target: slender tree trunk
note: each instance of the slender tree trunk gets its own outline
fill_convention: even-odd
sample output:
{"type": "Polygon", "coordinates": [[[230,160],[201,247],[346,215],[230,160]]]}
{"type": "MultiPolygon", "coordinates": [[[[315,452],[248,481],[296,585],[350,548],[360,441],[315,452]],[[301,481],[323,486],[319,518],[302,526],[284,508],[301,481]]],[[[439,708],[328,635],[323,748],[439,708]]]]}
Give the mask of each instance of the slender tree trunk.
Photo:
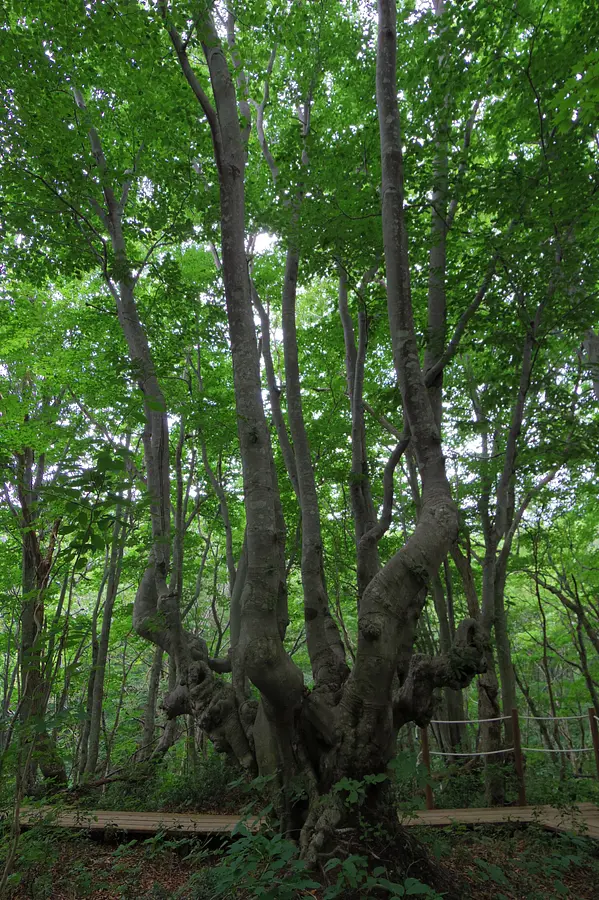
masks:
{"type": "Polygon", "coordinates": [[[110,632],[114,605],[119,585],[126,530],[121,521],[121,507],[117,506],[115,512],[115,520],[113,528],[111,549],[106,592],[94,676],[87,758],[84,773],[88,777],[93,777],[97,767],[100,743],[101,729],[101,717],[103,705],[106,663],[108,656],[110,632]]]}
{"type": "MultiPolygon", "coordinates": [[[[339,263],[339,282],[338,299],[340,316],[344,333],[346,376],[352,419],[352,465],[350,479],[350,493],[354,523],[357,559],[358,602],[380,568],[380,563],[377,542],[363,539],[376,524],[377,519],[372,496],[366,442],[366,433],[364,415],[363,386],[367,339],[367,320],[362,297],[360,297],[361,307],[358,313],[358,345],[356,341],[352,317],[349,309],[347,273],[339,263]]],[[[361,290],[371,275],[372,271],[365,276],[361,290]]]]}
{"type": "Polygon", "coordinates": [[[502,735],[502,709],[500,699],[500,686],[495,661],[495,655],[490,636],[495,624],[495,587],[496,551],[491,538],[487,538],[487,550],[483,563],[483,591],[481,616],[485,633],[488,637],[485,652],[487,667],[486,672],[478,678],[478,718],[486,721],[481,722],[481,743],[482,751],[489,754],[485,759],[485,791],[487,806],[500,806],[505,804],[505,785],[502,771],[504,760],[500,752],[503,746],[502,735]]]}
{"type": "Polygon", "coordinates": [[[295,456],[300,505],[302,513],[302,576],[307,644],[316,688],[336,693],[347,676],[344,648],[335,623],[330,614],[328,597],[324,575],[323,546],[320,522],[320,513],[313,468],[303,414],[299,368],[296,323],[296,293],[299,264],[299,250],[293,247],[288,249],[283,294],[283,308],[282,317],[288,415],[295,456]]]}
{"type": "MultiPolygon", "coordinates": [[[[157,758],[162,758],[176,742],[181,734],[181,726],[177,718],[168,718],[165,724],[162,735],[158,743],[152,752],[152,757],[157,758]]],[[[175,664],[173,659],[169,656],[168,688],[171,693],[176,689],[177,673],[175,664]]]]}
{"type": "Polygon", "coordinates": [[[554,750],[555,747],[545,720],[541,716],[538,708],[532,697],[529,687],[521,673],[519,676],[517,670],[515,670],[515,677],[518,685],[525,699],[531,716],[535,718],[545,747],[549,750],[554,750]]]}
{"type": "Polygon", "coordinates": [[[39,532],[39,494],[43,483],[45,464],[43,454],[34,465],[34,450],[27,448],[17,455],[18,491],[22,522],[22,595],[20,645],[21,698],[20,703],[20,717],[25,745],[33,744],[33,752],[25,752],[26,766],[23,775],[24,790],[27,794],[34,786],[37,768],[41,769],[44,778],[55,785],[67,785],[66,771],[52,735],[48,733],[45,721],[46,700],[50,693],[44,678],[44,670],[49,671],[44,665],[44,601],[54,557],[55,544],[59,523],[54,524],[46,555],[41,552],[39,532]]]}
{"type": "Polygon", "coordinates": [[[580,661],[581,670],[591,698],[597,716],[599,716],[599,694],[597,690],[597,686],[591,674],[585,640],[585,632],[583,627],[583,623],[579,617],[576,623],[575,633],[576,635],[575,641],[580,661]]]}
{"type": "MultiPolygon", "coordinates": [[[[440,651],[445,654],[450,652],[454,637],[451,630],[445,593],[440,577],[437,573],[432,582],[432,593],[439,626],[439,635],[440,651]]],[[[445,718],[452,722],[458,722],[464,719],[463,699],[460,691],[455,691],[450,688],[445,688],[443,692],[445,713],[445,718]]],[[[443,740],[445,747],[449,750],[459,751],[463,745],[465,734],[465,727],[457,724],[442,725],[443,740]]]]}
{"type": "MultiPolygon", "coordinates": [[[[494,582],[494,553],[489,553],[483,562],[482,610],[480,606],[477,591],[469,558],[463,554],[460,546],[456,545],[451,549],[452,557],[461,576],[470,615],[480,621],[483,634],[484,648],[485,670],[477,679],[478,702],[478,718],[482,720],[480,727],[480,750],[491,755],[485,758],[485,797],[488,806],[502,806],[505,799],[504,781],[500,771],[502,742],[501,709],[499,697],[499,683],[497,677],[493,648],[490,637],[494,619],[495,609],[493,599],[492,586],[494,582]]],[[[483,522],[487,521],[484,499],[481,509],[483,522]]]]}
{"type": "MultiPolygon", "coordinates": [[[[511,710],[517,707],[516,685],[507,617],[507,611],[505,605],[505,585],[507,573],[500,561],[496,576],[495,597],[495,638],[498,666],[501,683],[501,693],[503,714],[507,717],[511,717],[511,710]]],[[[506,740],[511,747],[513,741],[513,736],[511,718],[506,718],[505,723],[506,740]]]]}
{"type": "Polygon", "coordinates": [[[584,344],[584,348],[587,355],[587,360],[590,368],[594,395],[598,403],[599,401],[599,335],[590,328],[586,336],[584,344]]]}
{"type": "Polygon", "coordinates": [[[141,745],[139,752],[141,759],[148,759],[152,754],[155,740],[156,720],[156,709],[162,669],[164,652],[160,647],[156,647],[154,651],[152,663],[149,676],[148,691],[145,708],[144,719],[144,724],[141,745]]]}
{"type": "Polygon", "coordinates": [[[92,616],[91,629],[91,668],[87,679],[86,714],[79,743],[78,764],[77,768],[79,781],[83,778],[86,768],[88,753],[90,726],[92,716],[94,685],[98,653],[98,637],[97,632],[98,616],[109,572],[110,562],[110,549],[106,548],[104,570],[92,616]]]}
{"type": "Polygon", "coordinates": [[[98,646],[97,635],[95,627],[93,625],[92,630],[91,655],[91,669],[87,681],[86,704],[86,714],[81,733],[79,744],[77,772],[78,770],[78,780],[82,779],[84,775],[87,763],[91,719],[93,706],[94,684],[96,673],[96,669],[98,654],[98,646]]]}

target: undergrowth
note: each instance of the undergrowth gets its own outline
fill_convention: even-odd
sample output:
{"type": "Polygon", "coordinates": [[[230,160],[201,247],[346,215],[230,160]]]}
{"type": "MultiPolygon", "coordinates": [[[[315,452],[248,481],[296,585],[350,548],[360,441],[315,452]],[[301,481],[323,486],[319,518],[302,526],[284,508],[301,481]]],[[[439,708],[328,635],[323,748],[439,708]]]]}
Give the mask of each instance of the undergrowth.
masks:
{"type": "MultiPolygon", "coordinates": [[[[248,785],[220,756],[212,755],[195,771],[176,776],[161,765],[139,770],[144,777],[109,785],[104,791],[85,794],[86,805],[114,809],[230,811],[265,816],[269,823],[256,835],[240,825],[232,841],[203,843],[196,838],[173,839],[163,833],[143,842],[128,841],[108,850],[102,846],[103,866],[94,865],[98,846],[43,822],[21,835],[10,885],[11,895],[19,900],[50,900],[54,898],[100,897],[103,889],[125,900],[299,900],[311,897],[321,900],[360,900],[415,896],[440,897],[426,882],[426,867],[409,864],[399,871],[396,860],[410,858],[382,819],[378,825],[362,816],[363,805],[373,782],[386,781],[387,776],[370,776],[362,782],[344,779],[334,788],[345,804],[356,808],[359,825],[352,836],[343,839],[318,871],[308,870],[298,855],[296,844],[277,833],[272,807],[266,804],[267,778],[248,785]],[[84,844],[96,849],[81,853],[84,844]]],[[[579,900],[596,897],[589,885],[599,883],[599,847],[583,837],[551,835],[537,827],[506,826],[499,828],[455,826],[446,831],[419,829],[415,830],[431,857],[461,879],[465,898],[503,900],[557,900],[564,897],[579,900]]],[[[549,764],[528,767],[527,780],[530,800],[543,791],[541,801],[562,807],[574,805],[581,798],[597,799],[597,786],[571,778],[560,782],[549,764]]],[[[388,775],[396,806],[407,812],[423,804],[423,792],[429,775],[413,756],[400,754],[388,775]]],[[[466,807],[484,803],[483,771],[455,768],[441,786],[435,783],[435,799],[440,807],[466,807]]],[[[0,859],[5,855],[10,833],[6,824],[0,834],[0,859]]],[[[507,781],[508,798],[516,785],[507,781]]]]}
{"type": "MultiPolygon", "coordinates": [[[[386,900],[390,898],[419,896],[439,900],[439,894],[411,875],[400,877],[371,857],[359,853],[330,858],[318,875],[308,871],[298,858],[296,846],[270,829],[254,836],[242,827],[233,841],[219,848],[194,838],[176,840],[162,833],[146,841],[128,840],[115,846],[85,839],[76,834],[40,826],[22,834],[16,868],[10,882],[10,900],[43,900],[117,897],[123,900],[328,900],[386,900]]],[[[418,837],[437,860],[449,864],[463,887],[463,900],[592,900],[597,897],[595,886],[599,881],[599,846],[585,837],[549,833],[538,827],[507,826],[418,830],[418,837]]],[[[5,845],[0,840],[0,857],[5,845]]]]}
{"type": "Polygon", "coordinates": [[[173,772],[164,764],[144,764],[131,770],[131,777],[111,783],[103,789],[80,793],[79,804],[88,808],[157,811],[185,811],[237,813],[248,800],[239,781],[240,771],[229,763],[222,755],[210,754],[197,769],[179,774],[173,772]]]}
{"type": "MultiPolygon", "coordinates": [[[[536,757],[531,754],[526,760],[525,777],[527,801],[529,805],[548,805],[561,808],[585,802],[599,803],[599,781],[595,773],[573,774],[569,762],[563,766],[540,754],[536,757]]],[[[466,757],[463,762],[446,764],[433,770],[431,783],[436,807],[444,809],[479,808],[488,806],[485,795],[485,768],[482,762],[473,767],[466,757]]],[[[424,787],[428,778],[427,771],[414,754],[403,752],[398,755],[396,764],[402,776],[396,780],[396,795],[400,808],[424,808],[424,787]]],[[[507,804],[517,804],[518,785],[512,759],[507,759],[505,764],[493,764],[489,768],[503,780],[507,804]]]]}

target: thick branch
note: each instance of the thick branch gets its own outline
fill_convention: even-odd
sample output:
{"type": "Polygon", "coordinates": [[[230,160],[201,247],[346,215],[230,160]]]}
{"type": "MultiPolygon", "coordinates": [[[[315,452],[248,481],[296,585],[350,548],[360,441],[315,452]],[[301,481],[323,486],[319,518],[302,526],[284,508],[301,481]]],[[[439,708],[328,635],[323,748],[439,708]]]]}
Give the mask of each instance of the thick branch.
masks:
{"type": "Polygon", "coordinates": [[[282,318],[288,414],[295,455],[299,498],[302,514],[302,578],[307,645],[316,686],[334,690],[340,686],[347,674],[343,645],[330,611],[324,576],[323,548],[319,506],[309,444],[304,421],[301,393],[296,323],[296,293],[299,264],[299,251],[291,245],[287,255],[282,307],[282,318]]]}
{"type": "Polygon", "coordinates": [[[362,599],[359,621],[359,641],[356,662],[344,693],[344,701],[358,716],[366,707],[384,709],[389,702],[398,658],[409,658],[413,649],[416,627],[424,600],[424,590],[431,576],[436,573],[457,536],[457,513],[451,498],[438,432],[420,365],[411,298],[407,233],[403,205],[403,165],[396,76],[396,5],[394,0],[378,0],[377,97],[382,167],[382,218],[387,281],[387,303],[394,364],[422,482],[422,506],[416,529],[403,548],[396,553],[369,585],[362,599]]]}
{"type": "Polygon", "coordinates": [[[383,477],[383,504],[380,516],[378,520],[369,531],[365,533],[361,539],[360,544],[367,545],[371,543],[378,543],[390,527],[392,515],[394,488],[394,473],[397,466],[410,441],[411,437],[407,436],[400,440],[392,452],[385,467],[383,477]]]}
{"type": "MultiPolygon", "coordinates": [[[[180,35],[170,20],[170,15],[167,0],[158,0],[158,6],[179,61],[181,68],[186,79],[202,108],[210,127],[215,147],[220,147],[221,139],[220,130],[216,112],[200,81],[194,71],[189,60],[185,45],[180,35]]],[[[217,163],[220,154],[217,153],[217,163]]]]}
{"type": "Polygon", "coordinates": [[[270,323],[268,314],[258,294],[253,279],[250,283],[253,303],[259,315],[261,324],[262,352],[265,366],[266,378],[273,421],[287,472],[295,493],[298,495],[297,473],[294,452],[290,441],[281,406],[280,397],[281,391],[277,381],[272,356],[270,334],[270,323]]]}
{"type": "Polygon", "coordinates": [[[277,507],[278,498],[271,444],[262,401],[258,351],[255,333],[245,246],[244,148],[240,127],[235,87],[215,24],[203,5],[198,26],[211,81],[215,110],[207,104],[204,92],[197,89],[197,80],[189,70],[189,61],[177,42],[178,34],[170,32],[182,69],[210,123],[219,177],[221,210],[222,266],[232,355],[238,430],[242,463],[247,529],[247,572],[240,601],[241,617],[240,636],[236,656],[243,670],[277,709],[290,710],[300,701],[303,679],[300,671],[285,653],[281,636],[280,613],[285,601],[284,550],[277,507]]]}
{"type": "Polygon", "coordinates": [[[403,684],[394,700],[394,713],[397,724],[412,721],[423,727],[429,723],[434,711],[435,690],[446,687],[456,690],[466,687],[476,675],[486,672],[486,666],[483,636],[478,623],[475,619],[465,619],[458,627],[453,645],[448,653],[433,658],[418,653],[412,657],[407,675],[403,684]]]}

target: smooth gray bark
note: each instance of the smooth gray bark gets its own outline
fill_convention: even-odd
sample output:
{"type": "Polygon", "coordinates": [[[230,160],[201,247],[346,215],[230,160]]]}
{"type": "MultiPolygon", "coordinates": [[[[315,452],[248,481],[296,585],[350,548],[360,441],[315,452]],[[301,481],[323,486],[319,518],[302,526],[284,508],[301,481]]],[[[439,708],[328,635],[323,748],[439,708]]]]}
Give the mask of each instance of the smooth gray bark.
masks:
{"type": "MultiPolygon", "coordinates": [[[[351,440],[352,444],[352,464],[350,476],[350,493],[354,523],[357,560],[358,603],[369,583],[381,568],[378,550],[378,539],[362,540],[378,523],[372,495],[367,452],[364,412],[363,387],[367,339],[367,326],[363,297],[359,297],[361,304],[358,314],[358,342],[356,342],[354,326],[348,303],[348,282],[346,270],[339,264],[338,306],[344,334],[346,378],[352,418],[351,440]]],[[[373,271],[366,274],[361,286],[362,291],[370,277],[375,275],[373,271]]]]}
{"type": "Polygon", "coordinates": [[[156,647],[153,655],[148,682],[148,690],[145,707],[141,745],[139,753],[141,759],[148,759],[152,754],[155,741],[156,721],[156,711],[162,671],[164,651],[160,647],[156,647]]]}
{"type": "Polygon", "coordinates": [[[106,590],[100,634],[95,662],[87,755],[84,775],[90,777],[95,774],[98,761],[101,733],[101,718],[103,705],[106,664],[108,656],[110,634],[114,604],[120,582],[121,567],[125,542],[126,529],[121,520],[122,507],[117,506],[115,512],[106,590]]]}
{"type": "Polygon", "coordinates": [[[324,574],[323,545],[320,522],[320,512],[313,467],[303,414],[296,326],[296,293],[300,251],[291,246],[287,253],[282,306],[282,318],[288,416],[295,457],[299,499],[302,516],[302,559],[301,564],[307,646],[316,688],[336,692],[347,676],[344,648],[336,625],[331,616],[324,574]]]}
{"type": "Polygon", "coordinates": [[[584,343],[584,348],[589,366],[591,375],[593,392],[596,400],[599,402],[599,335],[590,328],[586,335],[584,343]]]}

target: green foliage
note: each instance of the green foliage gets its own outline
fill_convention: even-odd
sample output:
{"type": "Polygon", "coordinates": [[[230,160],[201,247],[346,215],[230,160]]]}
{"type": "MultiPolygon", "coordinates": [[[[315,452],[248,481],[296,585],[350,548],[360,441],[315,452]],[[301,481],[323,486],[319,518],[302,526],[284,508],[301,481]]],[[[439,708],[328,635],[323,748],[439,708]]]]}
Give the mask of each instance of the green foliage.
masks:
{"type": "MultiPolygon", "coordinates": [[[[20,837],[14,862],[13,871],[9,876],[8,885],[12,888],[17,888],[32,900],[49,900],[53,897],[56,886],[52,868],[61,858],[65,849],[74,841],[74,835],[64,831],[59,833],[49,825],[42,823],[24,832],[20,837]]],[[[80,866],[71,867],[66,865],[62,874],[65,880],[71,881],[76,886],[77,896],[83,897],[87,896],[88,878],[80,866]]],[[[5,859],[10,837],[8,828],[0,835],[0,859],[5,859]]],[[[101,879],[96,879],[95,887],[101,887],[101,879]]]]}
{"type": "Polygon", "coordinates": [[[332,789],[334,793],[341,793],[345,794],[344,801],[347,805],[361,805],[366,798],[369,786],[383,782],[389,777],[383,773],[365,775],[363,779],[357,780],[344,777],[335,784],[332,789]]]}
{"type": "Polygon", "coordinates": [[[407,878],[400,883],[388,879],[385,867],[376,867],[371,871],[367,858],[358,854],[351,854],[343,859],[333,858],[326,863],[323,873],[334,876],[334,882],[321,885],[298,857],[296,845],[277,834],[251,833],[242,826],[237,832],[242,836],[228,848],[221,862],[208,875],[209,882],[213,877],[218,886],[213,896],[218,897],[240,896],[262,900],[294,900],[304,892],[321,889],[323,900],[355,896],[366,897],[375,896],[396,897],[427,896],[434,900],[440,896],[431,888],[414,878],[407,878]]]}
{"type": "MultiPolygon", "coordinates": [[[[213,900],[216,896],[219,885],[218,871],[214,868],[209,868],[203,868],[193,874],[185,887],[180,890],[179,895],[186,900],[213,900]]],[[[224,894],[222,900],[228,900],[224,894]]]]}
{"type": "Polygon", "coordinates": [[[325,872],[337,871],[337,879],[335,883],[327,888],[323,895],[323,900],[333,900],[347,896],[347,891],[356,891],[361,896],[381,896],[390,897],[426,896],[434,900],[440,900],[440,895],[427,885],[414,878],[407,878],[400,883],[391,881],[386,877],[386,869],[381,866],[375,867],[370,875],[367,857],[353,854],[341,860],[336,858],[329,860],[325,866],[325,872]]]}
{"type": "Polygon", "coordinates": [[[406,814],[422,805],[422,795],[427,784],[433,785],[426,767],[416,756],[408,751],[399,750],[389,764],[389,769],[394,787],[394,793],[400,810],[406,814]]]}
{"type": "Polygon", "coordinates": [[[491,880],[496,884],[505,886],[509,884],[509,880],[506,876],[501,868],[482,859],[476,858],[474,861],[480,869],[482,874],[481,876],[483,881],[491,880]]]}
{"type": "MultiPolygon", "coordinates": [[[[220,243],[218,180],[209,131],[177,64],[156,4],[126,0],[116,3],[12,2],[3,24],[0,165],[3,202],[0,299],[0,654],[3,658],[0,739],[12,729],[13,744],[2,748],[2,799],[12,791],[23,730],[16,721],[21,683],[19,637],[24,602],[35,598],[22,584],[23,546],[32,526],[21,523],[19,458],[27,449],[41,468],[34,529],[50,567],[40,636],[48,710],[29,726],[54,732],[72,784],[78,780],[97,640],[102,630],[110,549],[115,524],[122,526],[123,545],[105,676],[99,777],[115,769],[136,770],[153,651],[131,632],[131,610],[151,542],[150,502],[144,482],[144,414],[137,363],[131,361],[106,278],[124,276],[98,209],[108,185],[132,176],[124,218],[126,255],[135,276],[135,297],[169,413],[171,472],[185,484],[189,527],[183,537],[182,598],[186,628],[206,639],[211,655],[227,654],[230,588],[224,557],[228,539],[238,560],[246,527],[225,296],[210,247],[220,243]],[[217,474],[232,523],[227,536],[208,467],[217,474]],[[87,136],[93,126],[107,149],[105,174],[87,136]],[[84,113],[72,99],[75,86],[88,104],[84,113]]],[[[495,261],[487,291],[443,375],[443,440],[476,588],[481,595],[487,539],[500,520],[491,500],[500,484],[516,401],[524,391],[517,449],[509,471],[509,507],[523,512],[507,567],[506,603],[514,663],[530,703],[548,715],[548,692],[557,711],[579,716],[599,682],[596,480],[599,421],[591,360],[580,348],[588,329],[599,326],[597,234],[598,17],[593,3],[460,3],[447,0],[442,28],[423,4],[399,4],[399,76],[414,314],[422,352],[426,350],[431,207],[442,144],[455,217],[447,242],[447,335],[453,334],[495,261]],[[523,351],[538,313],[532,370],[522,377],[523,351]]],[[[276,380],[286,382],[281,349],[281,285],[294,205],[288,201],[301,189],[297,320],[304,416],[318,483],[325,573],[331,604],[351,650],[358,637],[352,490],[366,475],[353,473],[343,335],[338,315],[338,265],[346,269],[353,322],[361,313],[368,329],[363,393],[368,404],[365,453],[377,515],[383,502],[382,475],[391,448],[385,418],[400,428],[402,403],[392,362],[382,267],[363,291],[360,278],[381,255],[379,147],[375,105],[375,19],[368,4],[346,0],[317,4],[250,0],[234,18],[249,98],[259,103],[272,47],[276,45],[264,125],[280,174],[273,185],[252,123],[246,171],[246,231],[255,244],[251,275],[269,311],[276,380]],[[309,91],[313,102],[306,165],[298,176],[302,145],[295,110],[309,91]]],[[[179,743],[157,769],[139,766],[137,779],[112,783],[81,801],[120,808],[237,811],[249,799],[235,773],[214,754],[199,759],[179,743]]],[[[290,624],[286,643],[311,686],[311,665],[302,635],[301,516],[277,443],[273,440],[286,527],[290,624]]],[[[222,869],[268,892],[307,877],[285,842],[248,838],[222,869]]],[[[576,770],[531,752],[525,772],[530,800],[561,804],[599,797],[590,756],[576,770]]],[[[412,532],[419,512],[414,480],[404,462],[396,471],[393,523],[379,546],[383,565],[412,532]]],[[[483,804],[484,773],[456,767],[435,785],[438,804],[448,807],[483,804]]],[[[394,792],[403,811],[419,803],[428,775],[413,754],[400,754],[393,763],[394,792]]],[[[386,774],[339,780],[333,790],[348,808],[360,806],[386,774]]],[[[372,888],[358,855],[331,868],[341,889],[372,888]]],[[[18,874],[47,892],[34,839],[24,838],[18,874]]],[[[417,635],[423,652],[437,653],[443,624],[429,602],[417,635]]],[[[456,620],[469,609],[458,571],[448,562],[447,587],[456,620]]],[[[172,19],[187,31],[189,4],[174,0],[172,19]]],[[[559,738],[575,745],[589,737],[573,728],[559,738]]],[[[539,748],[545,738],[534,725],[525,742],[539,748]]],[[[188,36],[194,65],[202,50],[193,31],[188,36]]],[[[516,786],[505,768],[489,767],[505,776],[509,799],[516,786]]],[[[167,691],[168,673],[164,664],[158,694],[167,691]]],[[[157,838],[151,852],[162,853],[169,842],[157,838]]],[[[304,785],[292,784],[293,800],[301,797],[304,785]]],[[[395,885],[407,895],[418,885],[395,885]]],[[[73,877],[87,890],[85,872],[73,877]]]]}
{"type": "Polygon", "coordinates": [[[183,811],[190,810],[223,812],[227,810],[238,812],[249,801],[246,781],[237,779],[238,771],[221,756],[215,753],[211,753],[186,774],[173,773],[167,765],[152,765],[144,767],[142,777],[136,777],[136,766],[132,768],[132,778],[110,784],[104,792],[91,794],[86,800],[86,805],[99,808],[183,811]]]}
{"type": "Polygon", "coordinates": [[[240,836],[225,853],[222,861],[215,870],[218,886],[215,897],[226,897],[236,891],[246,892],[248,897],[264,900],[294,900],[298,891],[320,887],[310,876],[305,863],[297,858],[297,849],[295,844],[278,834],[270,835],[261,833],[255,834],[250,832],[243,826],[238,829],[240,836]]]}

